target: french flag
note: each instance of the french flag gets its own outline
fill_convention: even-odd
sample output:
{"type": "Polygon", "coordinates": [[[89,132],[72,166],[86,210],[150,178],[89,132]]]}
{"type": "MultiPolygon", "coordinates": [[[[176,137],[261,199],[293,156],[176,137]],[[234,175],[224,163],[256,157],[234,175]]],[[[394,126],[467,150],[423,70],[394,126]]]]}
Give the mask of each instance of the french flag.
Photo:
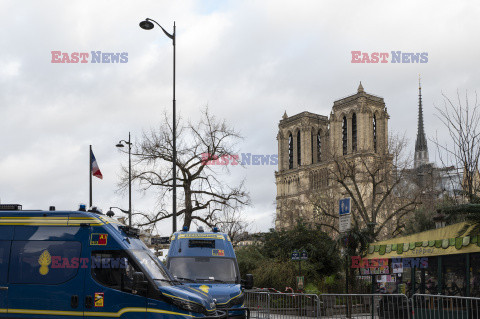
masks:
{"type": "Polygon", "coordinates": [[[94,155],[92,150],[91,152],[91,174],[96,177],[102,179],[103,179],[103,176],[100,170],[94,155]]]}

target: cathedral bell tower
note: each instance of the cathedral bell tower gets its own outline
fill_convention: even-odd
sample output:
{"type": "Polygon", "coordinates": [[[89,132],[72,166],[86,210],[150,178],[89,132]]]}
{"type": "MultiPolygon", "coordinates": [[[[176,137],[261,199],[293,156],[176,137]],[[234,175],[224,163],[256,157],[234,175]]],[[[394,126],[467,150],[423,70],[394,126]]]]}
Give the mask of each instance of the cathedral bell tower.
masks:
{"type": "Polygon", "coordinates": [[[344,156],[353,155],[359,152],[377,153],[382,155],[388,153],[388,122],[389,116],[383,98],[367,93],[366,93],[360,81],[357,93],[342,99],[335,101],[332,110],[330,117],[330,122],[331,152],[333,156],[344,156]]]}
{"type": "Polygon", "coordinates": [[[358,156],[367,156],[371,158],[388,155],[388,121],[389,117],[383,98],[367,93],[360,82],[356,93],[333,102],[330,117],[305,111],[289,117],[285,112],[278,126],[279,130],[277,135],[279,160],[278,169],[275,173],[277,192],[276,200],[277,212],[275,224],[277,228],[292,228],[299,219],[314,222],[318,214],[314,212],[313,207],[309,198],[316,194],[330,192],[334,192],[342,197],[340,189],[332,189],[332,180],[329,175],[336,166],[336,160],[343,157],[354,159],[358,156]]]}

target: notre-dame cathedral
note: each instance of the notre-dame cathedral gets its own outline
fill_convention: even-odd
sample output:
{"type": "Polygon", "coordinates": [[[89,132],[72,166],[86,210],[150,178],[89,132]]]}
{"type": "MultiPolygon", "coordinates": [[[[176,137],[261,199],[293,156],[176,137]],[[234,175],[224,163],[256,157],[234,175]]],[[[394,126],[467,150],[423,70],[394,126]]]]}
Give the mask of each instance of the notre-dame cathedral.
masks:
{"type": "MultiPolygon", "coordinates": [[[[275,174],[277,188],[275,228],[289,228],[299,218],[309,221],[313,218],[313,208],[309,203],[307,196],[312,190],[321,192],[326,189],[331,189],[328,174],[334,164],[333,158],[354,158],[358,154],[377,156],[388,156],[388,121],[389,117],[383,98],[365,92],[361,82],[356,93],[350,96],[335,101],[329,117],[308,112],[303,112],[290,117],[285,113],[279,123],[279,131],[277,136],[279,160],[278,170],[275,174]]],[[[335,195],[338,199],[345,196],[340,189],[335,195]]]]}

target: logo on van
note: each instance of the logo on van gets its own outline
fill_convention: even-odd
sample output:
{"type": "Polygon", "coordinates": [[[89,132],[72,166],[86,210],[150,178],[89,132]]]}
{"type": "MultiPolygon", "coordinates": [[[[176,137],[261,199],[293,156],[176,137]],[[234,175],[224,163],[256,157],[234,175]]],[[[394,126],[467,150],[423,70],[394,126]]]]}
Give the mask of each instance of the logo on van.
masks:
{"type": "Polygon", "coordinates": [[[225,254],[224,250],[214,249],[212,251],[212,255],[215,256],[225,256],[225,254]]]}
{"type": "Polygon", "coordinates": [[[90,241],[90,245],[99,245],[103,246],[107,245],[108,234],[106,234],[92,233],[91,236],[90,241]]]}
{"type": "Polygon", "coordinates": [[[39,273],[42,275],[47,275],[49,271],[49,269],[48,267],[51,263],[51,257],[50,253],[46,250],[44,250],[42,254],[40,256],[38,260],[39,265],[41,266],[39,270],[39,273]]]}
{"type": "Polygon", "coordinates": [[[210,292],[209,291],[209,287],[207,285],[203,285],[199,287],[199,289],[206,293],[210,292]]]}
{"type": "Polygon", "coordinates": [[[97,307],[104,307],[104,293],[96,292],[94,295],[94,306],[97,307]]]}

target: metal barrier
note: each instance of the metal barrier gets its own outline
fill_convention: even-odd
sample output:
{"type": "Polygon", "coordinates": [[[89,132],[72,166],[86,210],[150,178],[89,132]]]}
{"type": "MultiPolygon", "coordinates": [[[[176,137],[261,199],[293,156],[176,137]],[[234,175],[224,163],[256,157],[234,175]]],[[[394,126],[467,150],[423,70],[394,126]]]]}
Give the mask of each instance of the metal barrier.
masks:
{"type": "Polygon", "coordinates": [[[319,297],[314,294],[277,293],[261,292],[255,292],[247,291],[245,294],[245,307],[250,308],[250,315],[252,319],[290,319],[302,317],[320,318],[320,306],[319,297]]]}
{"type": "Polygon", "coordinates": [[[255,319],[290,319],[302,317],[333,319],[339,318],[368,319],[480,319],[480,298],[419,294],[414,294],[410,300],[403,294],[321,294],[321,295],[246,291],[245,296],[245,307],[250,308],[250,318],[255,319]]]}
{"type": "Polygon", "coordinates": [[[428,319],[432,318],[439,319],[480,319],[480,298],[449,296],[438,295],[416,294],[412,296],[413,303],[414,319],[428,319]]]}
{"type": "Polygon", "coordinates": [[[412,313],[409,301],[406,295],[400,294],[323,294],[319,296],[321,304],[321,315],[325,318],[362,318],[366,319],[370,318],[374,319],[410,319],[412,313]]]}

